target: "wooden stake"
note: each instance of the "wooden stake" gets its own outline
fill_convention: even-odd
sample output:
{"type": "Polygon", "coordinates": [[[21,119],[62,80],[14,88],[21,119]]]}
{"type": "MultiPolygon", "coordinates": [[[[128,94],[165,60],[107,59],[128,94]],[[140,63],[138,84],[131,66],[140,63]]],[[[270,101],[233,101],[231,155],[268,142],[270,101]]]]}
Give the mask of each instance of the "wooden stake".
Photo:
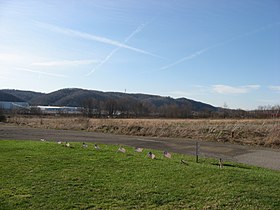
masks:
{"type": "Polygon", "coordinates": [[[196,163],[198,163],[198,142],[196,142],[196,163]]]}
{"type": "Polygon", "coordinates": [[[221,157],[219,160],[219,168],[223,168],[223,162],[221,157]]]}

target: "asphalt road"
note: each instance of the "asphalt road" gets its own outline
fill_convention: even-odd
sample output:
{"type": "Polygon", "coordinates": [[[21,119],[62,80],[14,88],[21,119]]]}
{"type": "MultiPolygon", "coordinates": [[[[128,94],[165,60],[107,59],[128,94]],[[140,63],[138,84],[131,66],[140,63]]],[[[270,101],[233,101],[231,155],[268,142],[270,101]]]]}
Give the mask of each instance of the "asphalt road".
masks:
{"type": "Polygon", "coordinates": [[[15,125],[0,124],[0,140],[39,140],[43,138],[47,140],[54,141],[85,142],[91,142],[109,144],[118,144],[136,147],[140,147],[152,149],[164,150],[184,154],[195,155],[195,148],[196,142],[198,142],[199,148],[199,155],[205,157],[221,158],[225,160],[228,160],[271,169],[280,170],[280,150],[260,147],[255,147],[238,145],[225,143],[213,142],[198,141],[186,139],[168,138],[143,137],[137,136],[131,136],[115,135],[81,131],[64,130],[42,129],[14,126],[15,125]]]}

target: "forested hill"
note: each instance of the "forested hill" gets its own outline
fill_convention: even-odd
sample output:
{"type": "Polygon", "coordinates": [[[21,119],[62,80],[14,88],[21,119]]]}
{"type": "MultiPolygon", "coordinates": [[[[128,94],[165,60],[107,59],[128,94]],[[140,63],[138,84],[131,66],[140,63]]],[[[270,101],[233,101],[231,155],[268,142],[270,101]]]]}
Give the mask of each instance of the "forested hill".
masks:
{"type": "Polygon", "coordinates": [[[80,89],[75,88],[71,89],[63,89],[53,92],[47,94],[29,91],[15,90],[1,90],[0,97],[4,94],[9,94],[14,96],[23,101],[27,102],[31,105],[43,105],[62,106],[66,106],[85,107],[90,105],[94,107],[99,106],[112,106],[116,107],[120,110],[128,110],[133,107],[133,108],[137,107],[142,109],[157,110],[161,109],[161,111],[168,110],[173,110],[174,111],[179,109],[183,110],[194,111],[215,111],[219,108],[204,103],[184,98],[175,99],[170,97],[164,97],[155,95],[141,94],[132,94],[116,92],[104,92],[92,90],[80,89]]]}
{"type": "Polygon", "coordinates": [[[17,90],[11,89],[2,89],[4,90],[0,90],[0,96],[4,93],[11,95],[13,95],[15,97],[19,100],[30,103],[31,100],[40,96],[42,96],[46,94],[32,91],[30,91],[17,90]]]}
{"type": "Polygon", "coordinates": [[[4,91],[0,90],[0,101],[9,102],[23,102],[26,101],[12,94],[10,94],[4,91]]]}

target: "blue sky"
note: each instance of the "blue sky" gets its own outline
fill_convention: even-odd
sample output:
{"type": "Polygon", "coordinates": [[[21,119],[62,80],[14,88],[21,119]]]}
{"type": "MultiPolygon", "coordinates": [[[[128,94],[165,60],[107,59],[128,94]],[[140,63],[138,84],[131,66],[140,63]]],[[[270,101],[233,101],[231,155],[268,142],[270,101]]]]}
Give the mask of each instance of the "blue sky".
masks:
{"type": "Polygon", "coordinates": [[[119,0],[59,0],[0,0],[0,90],[5,88],[38,91],[47,93],[62,88],[82,88],[106,91],[116,91],[132,93],[142,93],[155,94],[177,98],[184,97],[219,106],[226,104],[230,108],[254,109],[261,105],[273,105],[280,104],[280,0],[236,0],[232,1],[220,0],[119,0]]]}

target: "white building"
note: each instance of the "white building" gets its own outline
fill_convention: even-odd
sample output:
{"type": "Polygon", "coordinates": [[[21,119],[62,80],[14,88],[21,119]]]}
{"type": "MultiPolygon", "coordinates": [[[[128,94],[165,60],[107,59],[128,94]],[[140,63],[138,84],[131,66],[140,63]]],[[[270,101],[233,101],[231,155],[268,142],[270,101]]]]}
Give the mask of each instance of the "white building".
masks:
{"type": "Polygon", "coordinates": [[[19,109],[30,109],[30,107],[28,103],[26,102],[12,102],[4,101],[0,101],[0,109],[8,110],[19,109]]]}
{"type": "Polygon", "coordinates": [[[64,107],[56,106],[38,106],[36,107],[40,109],[42,113],[47,114],[81,114],[81,108],[77,107],[70,107],[62,106],[64,107]]]}

